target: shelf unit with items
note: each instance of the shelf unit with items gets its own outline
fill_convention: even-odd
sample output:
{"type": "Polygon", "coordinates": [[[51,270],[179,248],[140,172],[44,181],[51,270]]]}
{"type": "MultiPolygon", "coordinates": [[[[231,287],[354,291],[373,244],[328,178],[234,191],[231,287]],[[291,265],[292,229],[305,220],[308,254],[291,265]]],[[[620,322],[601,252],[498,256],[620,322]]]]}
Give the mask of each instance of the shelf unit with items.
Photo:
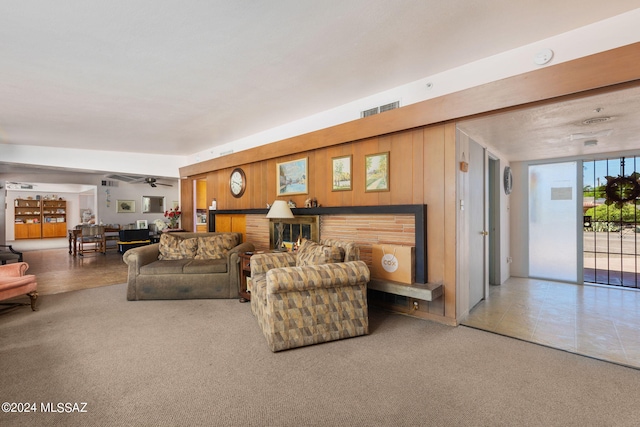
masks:
{"type": "Polygon", "coordinates": [[[67,234],[67,229],[66,225],[67,219],[67,202],[63,200],[46,200],[42,200],[42,238],[53,237],[65,237],[67,234]]]}
{"type": "Polygon", "coordinates": [[[15,239],[28,239],[41,238],[41,220],[42,216],[41,211],[41,200],[25,199],[15,199],[14,205],[15,213],[15,239]]]}
{"type": "Polygon", "coordinates": [[[14,221],[15,239],[36,239],[52,237],[67,237],[67,202],[63,200],[31,199],[15,199],[14,204],[14,209],[15,217],[14,221]]]}

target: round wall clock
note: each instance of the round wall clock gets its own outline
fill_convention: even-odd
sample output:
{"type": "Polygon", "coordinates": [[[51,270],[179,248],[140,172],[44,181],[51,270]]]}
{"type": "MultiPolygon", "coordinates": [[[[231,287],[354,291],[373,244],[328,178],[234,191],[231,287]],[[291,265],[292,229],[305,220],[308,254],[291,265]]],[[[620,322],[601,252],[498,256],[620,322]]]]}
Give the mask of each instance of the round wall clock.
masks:
{"type": "Polygon", "coordinates": [[[511,169],[509,166],[506,166],[504,170],[503,181],[504,191],[507,196],[511,193],[513,184],[513,179],[511,169]]]}
{"type": "Polygon", "coordinates": [[[245,191],[246,187],[246,177],[244,171],[240,168],[235,168],[232,172],[230,176],[230,182],[229,180],[230,190],[232,195],[237,198],[241,197],[245,191]]]}

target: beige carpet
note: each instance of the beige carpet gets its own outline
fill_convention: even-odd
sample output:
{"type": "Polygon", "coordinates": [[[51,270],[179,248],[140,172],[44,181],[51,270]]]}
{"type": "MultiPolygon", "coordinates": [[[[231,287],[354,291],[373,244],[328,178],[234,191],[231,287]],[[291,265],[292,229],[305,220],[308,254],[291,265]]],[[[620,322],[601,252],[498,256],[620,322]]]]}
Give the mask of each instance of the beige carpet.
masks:
{"type": "Polygon", "coordinates": [[[0,413],[0,426],[42,425],[81,426],[129,425],[142,426],[206,425],[221,426],[492,426],[636,426],[640,420],[640,371],[464,327],[455,328],[374,309],[370,310],[371,335],[271,354],[248,305],[234,300],[149,301],[126,302],[124,284],[46,296],[35,314],[25,307],[0,315],[0,402],[34,402],[38,413],[0,413]],[[86,413],[41,413],[42,404],[86,402],[86,413]]]}

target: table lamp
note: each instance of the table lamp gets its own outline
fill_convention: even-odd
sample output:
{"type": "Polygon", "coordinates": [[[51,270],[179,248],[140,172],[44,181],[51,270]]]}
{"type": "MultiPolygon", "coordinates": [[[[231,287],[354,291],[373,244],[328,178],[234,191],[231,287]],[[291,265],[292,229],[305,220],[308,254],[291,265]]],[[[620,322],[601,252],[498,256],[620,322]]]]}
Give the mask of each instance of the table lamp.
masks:
{"type": "MultiPolygon", "coordinates": [[[[267,215],[267,218],[274,219],[281,219],[294,218],[294,216],[286,201],[282,200],[276,200],[271,207],[267,215]]],[[[283,223],[281,220],[277,225],[277,230],[278,234],[275,249],[280,251],[283,244],[283,223]]]]}

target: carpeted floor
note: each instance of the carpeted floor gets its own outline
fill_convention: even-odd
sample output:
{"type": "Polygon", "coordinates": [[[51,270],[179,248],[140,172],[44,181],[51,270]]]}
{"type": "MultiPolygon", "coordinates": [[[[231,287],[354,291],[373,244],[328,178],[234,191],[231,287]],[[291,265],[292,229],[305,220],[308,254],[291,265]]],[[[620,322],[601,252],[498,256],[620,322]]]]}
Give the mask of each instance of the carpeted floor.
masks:
{"type": "Polygon", "coordinates": [[[371,308],[371,334],[366,336],[271,354],[248,305],[235,300],[125,301],[125,284],[49,295],[36,313],[24,307],[0,315],[0,402],[33,402],[37,413],[0,413],[0,426],[42,425],[81,426],[127,425],[144,426],[200,425],[221,426],[425,426],[530,426],[636,426],[640,420],[640,371],[464,327],[455,328],[371,308]],[[85,402],[85,413],[42,413],[42,407],[85,402]]]}

